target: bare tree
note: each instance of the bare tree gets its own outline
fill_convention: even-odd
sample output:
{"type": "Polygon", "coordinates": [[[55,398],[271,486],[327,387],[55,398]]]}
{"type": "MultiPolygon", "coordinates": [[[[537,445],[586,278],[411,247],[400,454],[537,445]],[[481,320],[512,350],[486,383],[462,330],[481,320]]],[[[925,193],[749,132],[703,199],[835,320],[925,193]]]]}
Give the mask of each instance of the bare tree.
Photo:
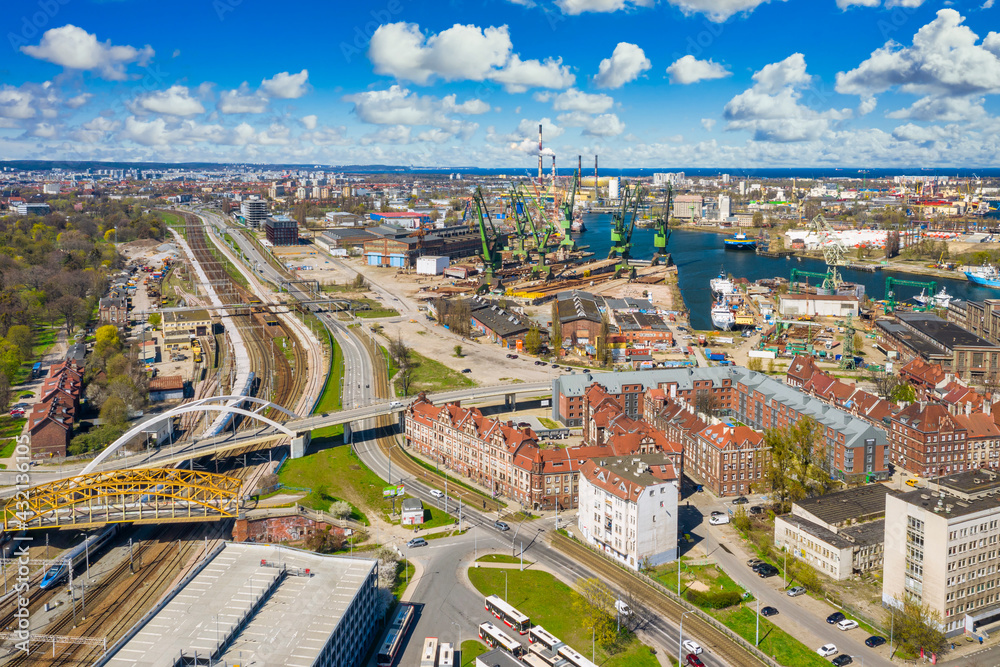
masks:
{"type": "Polygon", "coordinates": [[[83,304],[82,300],[78,297],[67,294],[57,299],[53,305],[56,312],[64,318],[67,334],[71,334],[81,313],[83,304]]]}

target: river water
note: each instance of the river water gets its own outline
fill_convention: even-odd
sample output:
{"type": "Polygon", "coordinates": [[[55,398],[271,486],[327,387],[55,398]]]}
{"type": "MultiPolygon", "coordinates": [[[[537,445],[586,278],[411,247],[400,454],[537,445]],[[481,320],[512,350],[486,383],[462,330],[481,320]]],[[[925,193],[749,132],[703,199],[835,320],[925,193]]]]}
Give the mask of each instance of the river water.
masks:
{"type": "MultiPolygon", "coordinates": [[[[728,274],[754,281],[759,279],[781,277],[789,280],[791,268],[818,273],[826,273],[826,264],[820,260],[805,258],[799,261],[794,257],[787,259],[761,257],[748,250],[727,250],[724,245],[724,235],[710,232],[675,230],[671,235],[667,250],[678,268],[679,286],[685,303],[691,314],[691,327],[700,330],[712,330],[710,315],[712,300],[709,281],[723,270],[728,274]]],[[[885,295],[885,280],[887,276],[918,281],[935,281],[939,288],[945,285],[948,293],[959,298],[971,300],[982,300],[986,298],[1000,298],[1000,291],[974,285],[965,280],[934,278],[893,271],[870,273],[841,268],[840,273],[845,281],[864,285],[867,295],[873,299],[883,299],[885,295]]],[[[599,259],[606,258],[610,247],[611,214],[584,214],[583,219],[587,231],[574,235],[579,245],[586,246],[599,259]]],[[[654,250],[652,229],[636,228],[633,233],[633,245],[632,256],[637,259],[651,259],[654,250]]],[[[920,288],[896,286],[896,297],[902,301],[920,293],[920,288]]]]}

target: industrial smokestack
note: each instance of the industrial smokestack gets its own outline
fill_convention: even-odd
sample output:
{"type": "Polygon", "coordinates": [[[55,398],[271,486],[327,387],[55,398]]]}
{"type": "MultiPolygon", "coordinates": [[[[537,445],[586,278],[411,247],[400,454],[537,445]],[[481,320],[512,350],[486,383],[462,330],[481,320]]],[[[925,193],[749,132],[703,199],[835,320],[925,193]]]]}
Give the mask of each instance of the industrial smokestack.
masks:
{"type": "Polygon", "coordinates": [[[595,155],[594,176],[594,199],[596,200],[598,197],[598,157],[599,156],[595,155]]]}
{"type": "Polygon", "coordinates": [[[578,167],[577,176],[581,178],[582,178],[582,155],[578,155],[578,167]]]}
{"type": "Polygon", "coordinates": [[[539,124],[538,154],[538,178],[541,182],[543,175],[543,169],[542,152],[543,148],[542,137],[542,124],[539,124]]]}
{"type": "Polygon", "coordinates": [[[553,184],[555,183],[556,179],[556,157],[553,153],[552,158],[552,178],[553,184]]]}

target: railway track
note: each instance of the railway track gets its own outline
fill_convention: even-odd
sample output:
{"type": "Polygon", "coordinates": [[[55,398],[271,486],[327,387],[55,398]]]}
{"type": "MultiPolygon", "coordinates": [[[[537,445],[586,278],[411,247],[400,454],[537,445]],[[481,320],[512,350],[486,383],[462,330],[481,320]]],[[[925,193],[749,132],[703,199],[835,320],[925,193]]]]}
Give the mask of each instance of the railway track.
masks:
{"type": "MultiPolygon", "coordinates": [[[[553,533],[551,539],[552,546],[597,574],[603,581],[612,583],[623,590],[629,591],[650,610],[678,624],[683,613],[689,610],[647,582],[631,574],[568,537],[558,533],[553,533]]],[[[773,663],[763,661],[738,642],[696,614],[688,614],[684,620],[685,634],[696,637],[702,645],[706,646],[732,667],[769,667],[773,663]]]]}

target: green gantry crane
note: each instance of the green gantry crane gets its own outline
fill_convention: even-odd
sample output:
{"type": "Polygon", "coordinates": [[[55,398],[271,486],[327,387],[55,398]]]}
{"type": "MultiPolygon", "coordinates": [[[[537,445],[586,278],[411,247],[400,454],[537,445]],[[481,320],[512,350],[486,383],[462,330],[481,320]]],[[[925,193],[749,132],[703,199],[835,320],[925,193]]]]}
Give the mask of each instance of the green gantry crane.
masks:
{"type": "Polygon", "coordinates": [[[635,273],[635,269],[629,265],[632,234],[634,230],[638,211],[641,206],[643,191],[641,186],[632,187],[628,184],[624,184],[621,189],[620,204],[618,210],[613,213],[613,224],[611,230],[611,247],[607,259],[620,258],[620,261],[616,267],[616,272],[626,272],[631,275],[635,273]]]}
{"type": "MultiPolygon", "coordinates": [[[[929,281],[925,282],[900,279],[889,276],[886,279],[885,295],[887,303],[885,312],[890,313],[895,311],[897,304],[894,287],[898,285],[901,286],[915,287],[927,290],[928,295],[928,299],[933,299],[936,292],[936,281],[929,281]]],[[[920,309],[925,311],[926,307],[920,309]]]]}
{"type": "Polygon", "coordinates": [[[669,218],[671,206],[672,192],[672,187],[668,184],[667,189],[665,207],[663,211],[655,218],[654,247],[654,254],[652,260],[652,265],[656,265],[666,257],[666,247],[670,238],[669,218]]]}
{"type": "Polygon", "coordinates": [[[482,257],[484,264],[486,281],[492,280],[497,272],[502,268],[503,263],[502,252],[504,248],[503,238],[497,231],[490,217],[481,189],[477,187],[473,197],[473,204],[476,210],[478,225],[482,246],[482,257]]]}
{"type": "MultiPolygon", "coordinates": [[[[508,215],[513,219],[515,231],[515,237],[513,241],[512,253],[514,257],[524,262],[528,262],[529,258],[529,250],[526,244],[529,237],[527,216],[525,208],[520,200],[515,186],[512,185],[509,195],[508,215]]],[[[532,222],[532,233],[534,231],[532,222]]]]}
{"type": "Polygon", "coordinates": [[[790,286],[796,284],[798,276],[816,278],[822,280],[821,287],[825,289],[835,290],[839,287],[842,281],[835,267],[830,266],[828,273],[823,273],[811,272],[793,268],[790,275],[790,286]]]}
{"type": "Polygon", "coordinates": [[[568,199],[563,201],[559,207],[561,214],[559,223],[564,239],[569,239],[572,229],[575,201],[575,197],[579,184],[579,170],[574,173],[572,185],[568,199]]]}

